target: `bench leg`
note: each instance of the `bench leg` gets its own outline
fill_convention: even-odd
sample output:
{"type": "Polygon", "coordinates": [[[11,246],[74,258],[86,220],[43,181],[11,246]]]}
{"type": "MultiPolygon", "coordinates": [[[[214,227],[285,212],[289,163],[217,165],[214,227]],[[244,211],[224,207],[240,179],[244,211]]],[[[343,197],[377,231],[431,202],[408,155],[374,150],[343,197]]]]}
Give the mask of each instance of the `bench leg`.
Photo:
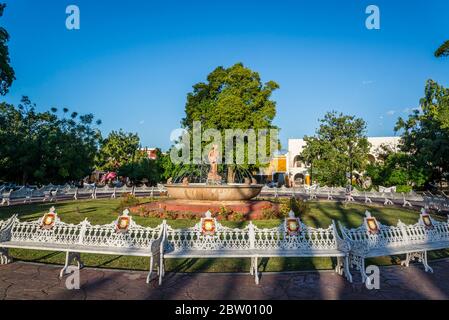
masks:
{"type": "Polygon", "coordinates": [[[160,257],[159,266],[160,270],[159,279],[159,285],[163,284],[162,283],[162,279],[164,275],[165,277],[165,259],[164,261],[163,256],[161,253],[160,257]]]}
{"type": "Polygon", "coordinates": [[[349,255],[346,255],[344,259],[344,271],[346,279],[351,283],[353,282],[352,277],[352,275],[350,271],[349,264],[349,255]]]}
{"type": "Polygon", "coordinates": [[[256,285],[260,284],[259,283],[258,265],[258,257],[254,257],[254,267],[253,271],[254,269],[255,281],[256,285]]]}
{"type": "Polygon", "coordinates": [[[343,271],[344,267],[343,257],[337,257],[337,264],[335,268],[335,272],[340,275],[343,275],[343,271]]]}
{"type": "MultiPolygon", "coordinates": [[[[151,279],[151,276],[153,272],[154,257],[152,255],[150,258],[150,263],[149,272],[146,279],[146,282],[148,285],[151,279]]],[[[158,273],[159,275],[159,270],[158,273]]],[[[160,270],[160,267],[159,268],[160,270]]]]}
{"type": "Polygon", "coordinates": [[[76,262],[78,269],[80,269],[84,267],[80,257],[80,254],[75,252],[66,252],[66,257],[65,264],[63,268],[60,272],[60,278],[62,278],[66,273],[66,271],[69,266],[72,262],[76,262]]]}
{"type": "Polygon", "coordinates": [[[254,262],[254,258],[252,256],[251,258],[251,262],[250,271],[250,275],[254,275],[254,266],[255,266],[254,262]]]}
{"type": "Polygon", "coordinates": [[[423,251],[419,252],[411,252],[406,254],[406,259],[400,263],[403,266],[409,267],[410,261],[419,260],[417,261],[423,263],[425,270],[425,272],[429,272],[433,273],[433,269],[428,265],[427,256],[427,251],[423,251]]]}
{"type": "MultiPolygon", "coordinates": [[[[357,270],[360,271],[362,282],[365,283],[367,278],[365,271],[365,258],[360,256],[354,255],[351,254],[348,260],[349,260],[349,262],[348,266],[349,268],[349,264],[357,270]]],[[[351,276],[351,281],[352,279],[352,274],[351,276]]]]}
{"type": "Polygon", "coordinates": [[[4,248],[0,248],[0,265],[4,265],[8,264],[12,262],[12,260],[8,253],[8,249],[4,248]]]}

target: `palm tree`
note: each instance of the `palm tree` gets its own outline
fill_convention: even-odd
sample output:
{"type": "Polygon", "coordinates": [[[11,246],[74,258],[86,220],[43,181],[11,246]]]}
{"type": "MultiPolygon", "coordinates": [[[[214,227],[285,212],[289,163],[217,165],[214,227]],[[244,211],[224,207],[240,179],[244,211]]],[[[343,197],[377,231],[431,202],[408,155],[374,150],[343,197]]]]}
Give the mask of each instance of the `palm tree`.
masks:
{"type": "Polygon", "coordinates": [[[448,40],[439,47],[434,53],[435,57],[439,58],[444,57],[448,57],[449,55],[449,40],[448,40]]]}

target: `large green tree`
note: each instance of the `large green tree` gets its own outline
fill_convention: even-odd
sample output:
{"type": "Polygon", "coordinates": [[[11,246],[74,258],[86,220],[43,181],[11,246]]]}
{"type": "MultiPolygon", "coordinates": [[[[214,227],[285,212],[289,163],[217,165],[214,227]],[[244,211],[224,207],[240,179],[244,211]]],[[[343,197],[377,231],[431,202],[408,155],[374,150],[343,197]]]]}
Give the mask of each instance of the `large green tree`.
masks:
{"type": "Polygon", "coordinates": [[[349,173],[350,182],[354,171],[363,171],[366,167],[369,148],[369,143],[366,136],[366,124],[363,119],[333,111],[328,113],[320,121],[320,126],[317,130],[315,136],[304,138],[307,144],[302,153],[303,158],[307,159],[307,163],[313,163],[312,174],[321,184],[337,186],[345,185],[347,182],[346,174],[349,173]]]}
{"type": "Polygon", "coordinates": [[[119,131],[112,131],[106,138],[102,140],[99,152],[98,152],[96,161],[98,170],[116,171],[121,167],[125,166],[125,165],[134,163],[143,157],[143,153],[139,151],[140,139],[138,135],[134,133],[127,133],[120,129],[119,131]]]}
{"type": "Polygon", "coordinates": [[[21,104],[17,107],[4,103],[0,103],[0,138],[2,142],[0,150],[0,179],[20,183],[33,183],[66,182],[70,180],[79,180],[90,173],[94,165],[93,161],[97,150],[100,133],[96,127],[100,122],[94,123],[94,118],[91,114],[79,116],[75,111],[69,114],[69,110],[64,107],[62,116],[59,116],[56,108],[46,112],[37,112],[35,106],[27,97],[23,97],[21,104]]]}
{"type": "Polygon", "coordinates": [[[129,177],[132,182],[138,182],[136,181],[144,182],[151,185],[155,185],[161,181],[164,177],[164,169],[163,165],[165,157],[158,148],[156,151],[156,159],[149,159],[148,157],[144,156],[145,152],[142,152],[143,157],[139,157],[138,161],[134,161],[123,165],[118,169],[118,175],[129,177]]]}
{"type": "MultiPolygon", "coordinates": [[[[9,50],[8,47],[9,35],[7,31],[2,27],[0,27],[0,94],[4,95],[8,92],[9,88],[12,84],[15,79],[15,74],[13,69],[10,64],[9,50]]],[[[2,17],[6,4],[0,4],[0,17],[2,17]]]]}
{"type": "Polygon", "coordinates": [[[420,101],[420,109],[416,110],[405,119],[399,117],[395,130],[401,132],[401,150],[412,156],[413,165],[415,169],[424,172],[427,178],[427,182],[434,183],[432,182],[441,183],[448,179],[449,169],[449,89],[442,86],[432,80],[428,80],[425,89],[424,97],[420,101]]]}
{"type": "MultiPolygon", "coordinates": [[[[224,143],[224,131],[227,129],[240,129],[244,130],[251,129],[255,130],[276,128],[272,122],[276,114],[276,102],[271,99],[272,93],[279,88],[278,84],[273,81],[263,83],[258,73],[246,67],[242,63],[238,63],[228,68],[218,67],[207,76],[207,81],[198,83],[193,86],[193,91],[188,94],[185,109],[185,117],[182,121],[182,126],[191,132],[193,128],[194,121],[201,121],[202,131],[211,128],[219,130],[222,134],[222,138],[224,143]]],[[[246,159],[244,167],[253,169],[257,168],[262,164],[246,165],[246,159]]],[[[269,143],[267,143],[267,151],[269,147],[269,143]]]]}

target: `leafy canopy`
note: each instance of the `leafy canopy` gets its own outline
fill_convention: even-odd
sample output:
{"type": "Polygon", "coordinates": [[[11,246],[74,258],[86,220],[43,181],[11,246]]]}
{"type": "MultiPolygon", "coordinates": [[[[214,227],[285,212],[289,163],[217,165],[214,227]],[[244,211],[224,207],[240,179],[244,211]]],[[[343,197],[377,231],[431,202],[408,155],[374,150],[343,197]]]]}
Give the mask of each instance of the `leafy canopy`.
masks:
{"type": "Polygon", "coordinates": [[[424,97],[420,101],[420,109],[415,110],[409,115],[407,119],[399,118],[395,128],[396,131],[401,131],[401,147],[402,151],[410,154],[413,167],[421,172],[425,173],[428,182],[438,182],[440,183],[448,178],[449,166],[449,89],[445,88],[432,80],[428,80],[425,89],[424,97]]]}
{"type": "Polygon", "coordinates": [[[311,166],[312,178],[325,185],[345,185],[347,181],[346,173],[348,173],[352,176],[352,171],[363,171],[366,166],[369,149],[369,143],[366,137],[366,124],[363,119],[333,111],[327,113],[320,121],[320,126],[315,135],[311,137],[305,136],[306,146],[301,154],[304,160],[311,166]]]}
{"type": "MultiPolygon", "coordinates": [[[[2,27],[0,27],[0,95],[6,95],[8,92],[10,87],[15,79],[15,73],[13,69],[10,64],[9,50],[8,47],[9,35],[7,31],[2,27]]],[[[6,4],[0,4],[0,17],[2,17],[6,4]]]]}
{"type": "Polygon", "coordinates": [[[94,126],[101,124],[100,120],[94,123],[94,116],[90,114],[80,116],[75,112],[68,114],[69,110],[64,107],[62,116],[58,116],[56,107],[46,112],[37,112],[35,106],[28,97],[23,97],[18,107],[5,103],[0,103],[0,140],[2,144],[0,150],[0,180],[11,181],[21,183],[34,182],[32,183],[66,182],[70,180],[79,180],[90,173],[94,165],[93,161],[100,138],[100,131],[94,126]]]}

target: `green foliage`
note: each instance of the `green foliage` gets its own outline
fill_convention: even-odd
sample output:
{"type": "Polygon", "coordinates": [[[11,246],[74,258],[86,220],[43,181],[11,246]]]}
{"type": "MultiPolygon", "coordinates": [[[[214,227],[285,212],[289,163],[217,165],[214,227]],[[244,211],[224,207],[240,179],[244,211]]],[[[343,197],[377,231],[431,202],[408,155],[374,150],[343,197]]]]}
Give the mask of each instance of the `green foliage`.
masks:
{"type": "MultiPolygon", "coordinates": [[[[8,92],[10,87],[15,79],[15,73],[13,69],[10,64],[9,50],[8,47],[9,35],[7,31],[2,27],[0,27],[0,95],[6,95],[8,92]]],[[[6,4],[0,4],[0,17],[2,17],[6,4]]]]}
{"type": "Polygon", "coordinates": [[[150,185],[155,185],[160,182],[164,172],[162,165],[162,154],[158,148],[157,153],[156,160],[145,158],[147,157],[143,158],[139,155],[140,160],[124,164],[117,171],[119,176],[124,176],[129,177],[133,181],[142,181],[147,183],[150,185]]]}
{"type": "Polygon", "coordinates": [[[421,175],[425,177],[426,182],[435,182],[440,183],[448,179],[449,167],[449,89],[445,88],[432,80],[429,80],[426,85],[424,97],[420,101],[420,110],[416,110],[408,116],[408,119],[399,118],[395,130],[401,131],[402,151],[406,153],[410,156],[410,165],[409,170],[412,169],[418,177],[414,177],[414,179],[421,179],[421,175]]]}
{"type": "MultiPolygon", "coordinates": [[[[193,86],[193,91],[187,95],[187,102],[185,108],[185,117],[181,122],[183,127],[192,133],[194,121],[201,121],[202,131],[212,128],[219,130],[222,134],[222,140],[224,143],[224,131],[227,129],[255,129],[253,130],[276,128],[272,123],[276,113],[276,104],[271,98],[272,93],[279,88],[278,84],[273,81],[262,83],[259,74],[246,67],[240,63],[238,63],[229,68],[218,67],[208,75],[207,82],[202,82],[198,83],[193,86]]],[[[244,165],[245,168],[254,169],[258,168],[262,164],[257,164],[253,166],[244,165]]],[[[267,143],[267,150],[269,150],[269,143],[267,143]]],[[[224,156],[224,151],[220,153],[224,156]]],[[[202,146],[206,145],[205,141],[202,146]]]]}
{"type": "Polygon", "coordinates": [[[130,193],[124,193],[120,198],[120,202],[119,207],[120,211],[125,209],[136,205],[139,204],[139,199],[132,194],[130,193]]]}
{"type": "Polygon", "coordinates": [[[232,220],[238,222],[242,222],[246,220],[244,214],[239,212],[234,212],[232,216],[232,220]]]}
{"type": "Polygon", "coordinates": [[[444,57],[448,57],[449,55],[449,40],[445,42],[434,52],[435,57],[439,58],[444,57]]]}
{"type": "Polygon", "coordinates": [[[271,208],[264,208],[262,211],[262,215],[263,219],[267,220],[278,219],[280,216],[279,212],[278,212],[271,208]]]}
{"type": "Polygon", "coordinates": [[[290,200],[290,210],[294,212],[296,216],[299,216],[307,214],[310,212],[310,208],[309,203],[295,197],[291,197],[290,200]]]}
{"type": "MultiPolygon", "coordinates": [[[[93,160],[101,137],[99,130],[95,127],[93,114],[79,115],[75,112],[67,116],[68,108],[61,117],[57,115],[57,109],[53,108],[52,112],[37,112],[35,106],[28,97],[23,97],[18,107],[5,103],[0,103],[0,140],[2,144],[0,151],[0,179],[21,183],[62,183],[72,180],[78,180],[91,173],[94,164],[93,160]]],[[[102,122],[96,121],[97,126],[102,122]]]]}
{"type": "Polygon", "coordinates": [[[222,218],[223,220],[227,220],[232,216],[233,212],[232,210],[223,205],[220,208],[219,213],[218,211],[218,216],[222,218]]]}
{"type": "Polygon", "coordinates": [[[412,187],[408,185],[398,185],[396,189],[396,192],[401,193],[408,193],[412,191],[412,187]]]}
{"type": "Polygon", "coordinates": [[[379,185],[387,187],[395,186],[399,188],[400,185],[403,190],[411,190],[413,186],[418,188],[423,186],[426,180],[425,174],[417,168],[413,167],[413,159],[409,154],[402,152],[396,152],[385,146],[383,146],[378,155],[379,161],[373,164],[368,165],[366,173],[371,178],[374,185],[379,185]]]}
{"type": "Polygon", "coordinates": [[[316,133],[312,138],[307,136],[303,139],[308,142],[301,155],[310,166],[313,180],[317,180],[322,184],[332,186],[341,186],[347,184],[346,172],[350,172],[351,176],[353,171],[363,171],[367,164],[369,148],[369,143],[366,137],[366,124],[363,119],[352,116],[345,115],[333,111],[328,113],[320,121],[320,126],[316,133]]]}
{"type": "Polygon", "coordinates": [[[111,171],[115,171],[124,166],[139,160],[144,156],[139,151],[140,140],[137,134],[130,133],[126,133],[120,129],[120,131],[112,131],[108,136],[108,137],[101,141],[101,145],[96,160],[97,168],[101,170],[111,171]]]}

